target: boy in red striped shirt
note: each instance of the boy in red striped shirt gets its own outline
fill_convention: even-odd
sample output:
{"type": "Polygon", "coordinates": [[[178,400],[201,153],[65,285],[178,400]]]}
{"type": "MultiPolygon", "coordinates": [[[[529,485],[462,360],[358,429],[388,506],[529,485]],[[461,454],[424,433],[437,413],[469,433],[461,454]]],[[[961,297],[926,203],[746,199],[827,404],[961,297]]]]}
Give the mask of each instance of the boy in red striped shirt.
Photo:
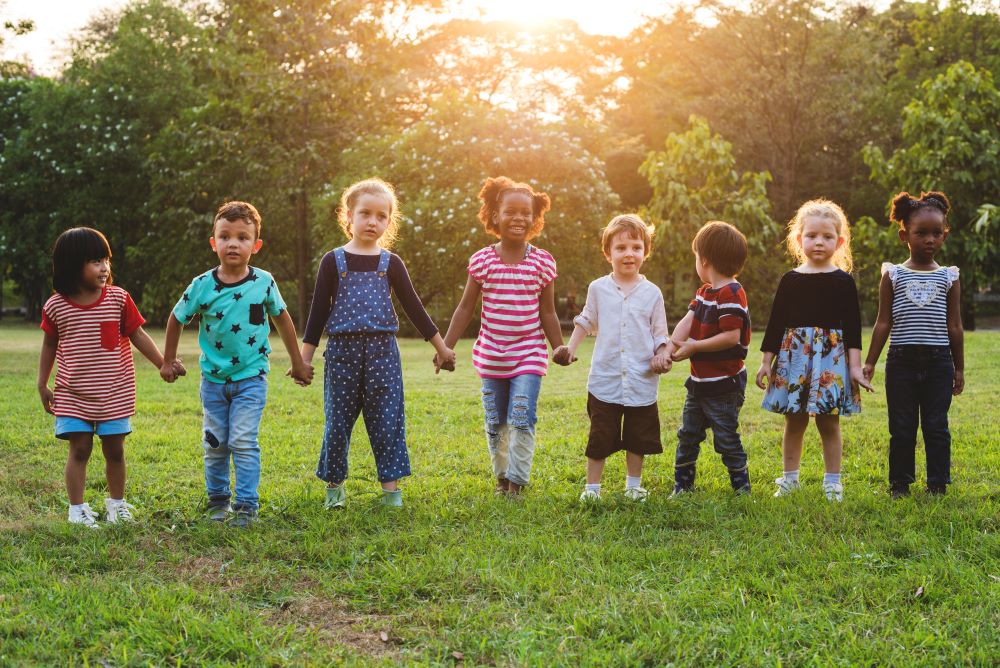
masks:
{"type": "Polygon", "coordinates": [[[739,494],[749,494],[751,489],[746,456],[739,434],[739,411],[743,404],[747,377],[744,363],[750,340],[750,321],[745,292],[735,277],[745,264],[748,248],[745,236],[729,223],[714,221],[706,224],[698,231],[692,243],[697,274],[703,282],[690,304],[688,312],[675,329],[668,347],[674,361],[690,358],[690,376],[686,382],[688,393],[685,401],[675,460],[675,494],[692,490],[695,480],[697,458],[709,427],[713,433],[713,444],[728,470],[732,487],[739,494]]]}

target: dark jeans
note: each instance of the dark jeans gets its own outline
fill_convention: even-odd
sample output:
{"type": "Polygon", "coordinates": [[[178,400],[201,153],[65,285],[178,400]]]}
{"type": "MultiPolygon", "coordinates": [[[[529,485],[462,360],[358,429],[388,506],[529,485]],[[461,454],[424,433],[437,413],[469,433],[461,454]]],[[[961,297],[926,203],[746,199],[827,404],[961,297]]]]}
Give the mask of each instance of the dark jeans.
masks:
{"type": "Polygon", "coordinates": [[[950,484],[950,452],[951,438],[948,423],[948,412],[952,398],[954,367],[950,350],[947,346],[890,345],[887,359],[885,384],[887,400],[890,438],[889,451],[889,482],[895,486],[907,486],[915,481],[915,455],[917,428],[921,422],[925,449],[928,486],[950,484]]]}
{"type": "Polygon", "coordinates": [[[744,391],[739,391],[716,396],[697,397],[688,392],[683,408],[682,425],[677,434],[678,441],[675,462],[675,489],[690,489],[694,485],[696,470],[696,461],[699,455],[701,443],[706,437],[706,429],[712,429],[714,450],[721,455],[724,464],[728,470],[733,488],[738,490],[750,485],[746,453],[742,445],[739,433],[739,413],[744,401],[744,391]]]}

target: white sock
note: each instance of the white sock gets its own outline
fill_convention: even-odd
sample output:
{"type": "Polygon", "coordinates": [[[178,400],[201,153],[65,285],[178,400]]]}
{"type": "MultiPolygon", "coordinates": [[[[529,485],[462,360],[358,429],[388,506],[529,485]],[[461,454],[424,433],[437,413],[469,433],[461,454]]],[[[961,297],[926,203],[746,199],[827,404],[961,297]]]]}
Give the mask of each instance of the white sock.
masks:
{"type": "Polygon", "coordinates": [[[586,491],[591,491],[600,494],[601,488],[601,483],[587,483],[585,486],[586,491]]]}
{"type": "Polygon", "coordinates": [[[823,481],[824,484],[841,484],[841,473],[825,473],[823,481]]]}
{"type": "Polygon", "coordinates": [[[70,509],[71,511],[75,509],[78,510],[82,509],[84,505],[87,505],[84,503],[80,504],[70,504],[70,509]]]}
{"type": "Polygon", "coordinates": [[[634,477],[630,476],[626,476],[626,490],[631,489],[637,488],[641,487],[641,476],[636,476],[634,477]]]}
{"type": "Polygon", "coordinates": [[[116,506],[119,505],[126,503],[125,502],[124,498],[120,499],[116,499],[108,497],[106,501],[112,505],[116,506]]]}
{"type": "Polygon", "coordinates": [[[799,470],[792,471],[786,471],[782,474],[787,482],[798,482],[799,478],[799,470]]]}

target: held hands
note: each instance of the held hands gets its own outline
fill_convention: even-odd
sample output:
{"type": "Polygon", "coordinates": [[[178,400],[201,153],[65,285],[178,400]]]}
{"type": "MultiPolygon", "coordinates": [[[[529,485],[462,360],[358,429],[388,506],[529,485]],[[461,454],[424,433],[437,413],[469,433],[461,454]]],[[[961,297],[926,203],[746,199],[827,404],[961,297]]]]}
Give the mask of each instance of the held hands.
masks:
{"type": "Polygon", "coordinates": [[[673,361],[678,361],[690,358],[696,351],[695,343],[692,339],[678,344],[675,342],[675,347],[671,357],[673,361]]]}
{"type": "Polygon", "coordinates": [[[874,363],[865,363],[862,368],[862,375],[870,384],[874,377],[874,363]]]}
{"type": "Polygon", "coordinates": [[[758,387],[763,390],[767,390],[767,385],[771,383],[771,371],[770,366],[762,362],[757,372],[755,382],[758,387]]]}
{"type": "Polygon", "coordinates": [[[553,362],[562,366],[568,366],[579,359],[570,352],[568,345],[561,345],[553,350],[552,357],[553,362]]]}
{"type": "Polygon", "coordinates": [[[166,360],[160,368],[160,373],[161,377],[165,382],[172,383],[179,377],[186,375],[186,370],[180,358],[177,358],[172,361],[168,362],[166,360]]]}
{"type": "Polygon", "coordinates": [[[438,374],[442,370],[452,372],[455,370],[456,354],[454,350],[446,347],[444,354],[436,353],[433,358],[433,362],[435,369],[435,374],[438,374]]]}
{"type": "Polygon", "coordinates": [[[46,386],[39,386],[38,389],[40,397],[44,410],[50,414],[54,414],[53,407],[54,396],[52,391],[46,386]]]}
{"type": "Polygon", "coordinates": [[[851,367],[849,372],[851,381],[854,388],[855,394],[859,394],[858,390],[858,386],[865,388],[868,392],[872,393],[875,391],[870,382],[866,377],[861,367],[851,367]]]}
{"type": "Polygon", "coordinates": [[[298,386],[305,387],[311,384],[314,376],[314,368],[312,364],[303,361],[300,365],[295,364],[284,374],[291,377],[298,386]]]}

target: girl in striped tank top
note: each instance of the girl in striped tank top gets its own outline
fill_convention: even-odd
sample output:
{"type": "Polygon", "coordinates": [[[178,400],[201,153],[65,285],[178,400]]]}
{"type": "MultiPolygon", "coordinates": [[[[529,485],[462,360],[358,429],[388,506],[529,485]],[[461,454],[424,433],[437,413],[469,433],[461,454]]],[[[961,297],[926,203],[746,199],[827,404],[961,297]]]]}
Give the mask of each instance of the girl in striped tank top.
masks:
{"type": "MultiPolygon", "coordinates": [[[[95,434],[100,438],[105,461],[109,496],[105,501],[107,522],[131,521],[133,507],[124,500],[126,469],[124,455],[124,439],[131,431],[130,418],[135,412],[135,375],[130,342],[159,369],[165,364],[161,353],[142,327],[145,322],[128,293],[119,287],[111,285],[110,248],[104,236],[97,230],[81,227],[65,231],[58,237],[53,250],[53,283],[56,293],[44,304],[41,327],[44,334],[39,366],[38,389],[44,409],[55,416],[55,437],[68,441],[69,454],[65,470],[65,480],[70,504],[68,521],[95,529],[97,515],[84,500],[86,470],[95,434]],[[53,390],[49,390],[48,383],[55,361],[59,361],[53,390]]],[[[177,361],[168,367],[171,378],[184,374],[184,367],[177,361]]]]}
{"type": "Polygon", "coordinates": [[[481,379],[486,435],[498,494],[518,495],[529,480],[535,444],[536,405],[542,377],[546,374],[548,355],[545,338],[554,349],[564,344],[555,307],[554,280],[557,274],[555,261],[549,253],[530,244],[529,240],[541,232],[550,201],[546,194],[534,192],[529,185],[515,182],[506,177],[487,178],[478,196],[482,202],[479,217],[487,232],[498,237],[499,241],[474,253],[468,263],[469,277],[461,300],[453,316],[445,338],[446,347],[453,348],[472,318],[477,300],[482,297],[481,329],[472,351],[473,364],[481,379]]]}
{"type": "Polygon", "coordinates": [[[957,267],[941,267],[934,259],[948,235],[947,215],[951,204],[941,192],[922,193],[919,199],[902,192],[893,199],[892,217],[899,225],[898,238],[909,247],[910,259],[902,264],[883,263],[879,295],[879,310],[863,372],[869,380],[887,339],[892,335],[886,365],[886,389],[890,438],[889,451],[889,471],[890,493],[893,498],[908,496],[910,486],[915,480],[915,455],[917,426],[921,424],[925,447],[928,494],[944,494],[950,481],[950,437],[948,414],[952,398],[964,390],[963,330],[961,321],[959,271],[957,267]]]}

